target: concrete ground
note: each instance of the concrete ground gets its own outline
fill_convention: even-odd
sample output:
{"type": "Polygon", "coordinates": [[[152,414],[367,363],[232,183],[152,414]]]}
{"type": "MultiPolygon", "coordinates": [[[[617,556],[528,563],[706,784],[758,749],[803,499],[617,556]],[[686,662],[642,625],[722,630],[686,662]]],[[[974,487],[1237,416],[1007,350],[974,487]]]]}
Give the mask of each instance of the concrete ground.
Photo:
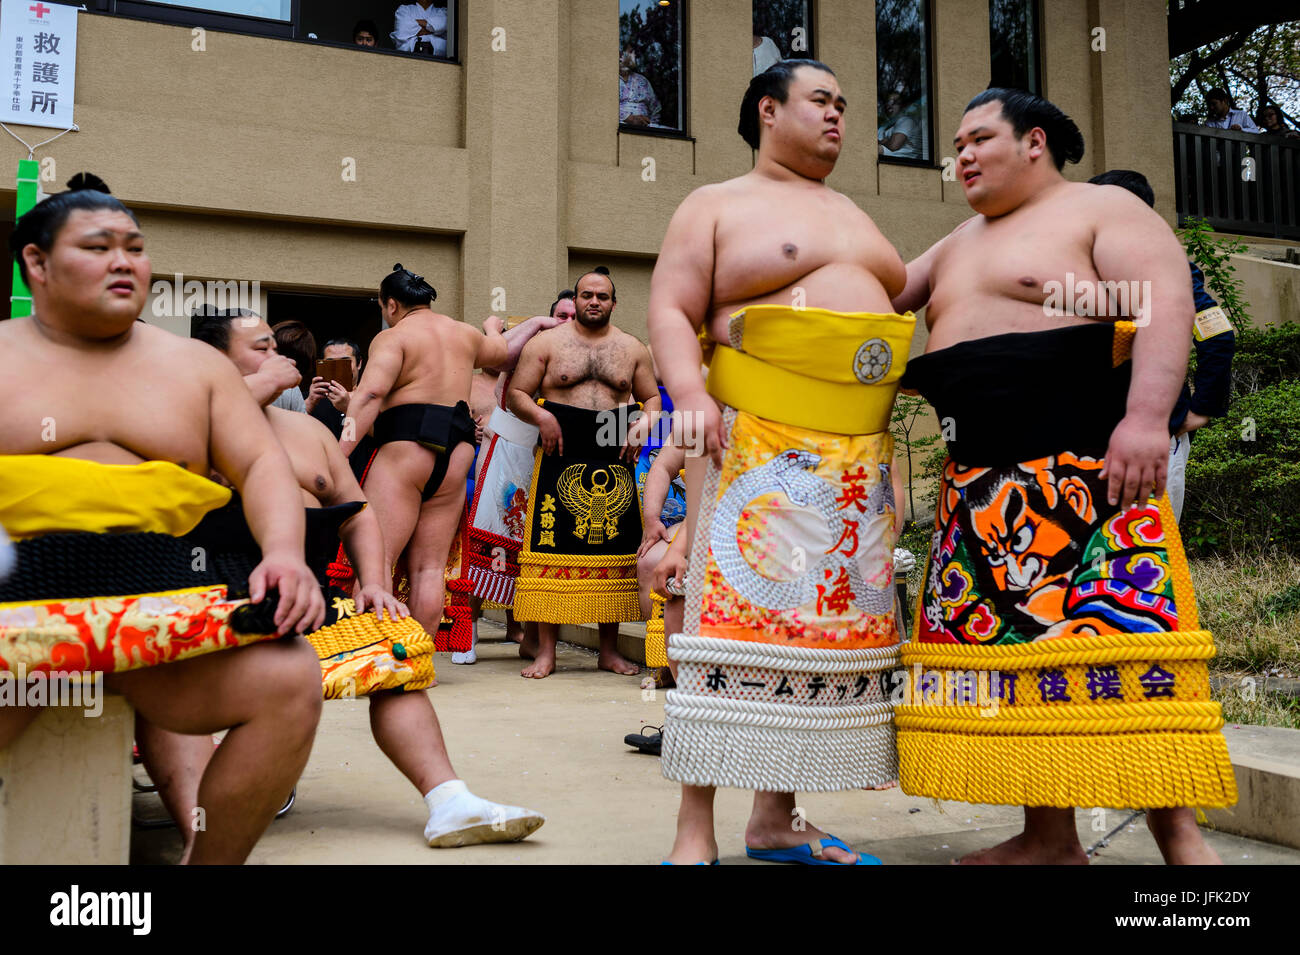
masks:
{"type": "MultiPolygon", "coordinates": [[[[593,652],[561,644],[557,673],[542,681],[523,681],[515,645],[483,641],[475,666],[453,666],[445,654],[438,657],[439,686],[430,690],[456,769],[478,795],[542,811],[549,821],[525,843],[431,850],[421,838],[427,812],[420,796],[379,751],[370,735],[366,702],[327,702],[311,758],[297,789],[297,804],[287,816],[274,822],[252,854],[251,864],[658,864],[672,845],[679,788],[660,775],[658,759],[625,747],[623,735],[662,722],[663,691],[644,699],[639,679],[597,671],[593,652]]],[[[944,864],[954,857],[1000,841],[1019,831],[1019,809],[934,802],[892,791],[803,795],[799,802],[809,820],[890,864],[944,864]]],[[[752,864],[744,855],[743,836],[751,795],[722,789],[717,796],[717,834],[722,862],[752,864]]],[[[1300,863],[1300,851],[1207,830],[1207,839],[1227,864],[1300,863]]],[[[1160,855],[1141,820],[1124,827],[1093,860],[1100,864],[1160,864],[1160,855]]],[[[132,863],[173,863],[179,855],[179,835],[170,829],[133,833],[132,863]]],[[[1090,846],[1131,815],[1123,810],[1079,810],[1080,841],[1090,846]]],[[[157,816],[162,809],[155,795],[136,795],[136,815],[157,816]]],[[[502,641],[503,629],[485,621],[479,633],[488,641],[502,641]]]]}

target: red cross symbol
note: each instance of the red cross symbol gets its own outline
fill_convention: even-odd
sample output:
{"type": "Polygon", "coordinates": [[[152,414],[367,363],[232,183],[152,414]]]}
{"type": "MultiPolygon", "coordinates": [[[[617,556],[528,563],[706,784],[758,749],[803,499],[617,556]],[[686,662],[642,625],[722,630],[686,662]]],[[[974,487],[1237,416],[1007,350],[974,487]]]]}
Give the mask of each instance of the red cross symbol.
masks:
{"type": "Polygon", "coordinates": [[[52,8],[45,7],[42,3],[38,2],[36,6],[30,7],[29,10],[35,13],[38,18],[43,18],[44,13],[52,12],[52,8]]]}

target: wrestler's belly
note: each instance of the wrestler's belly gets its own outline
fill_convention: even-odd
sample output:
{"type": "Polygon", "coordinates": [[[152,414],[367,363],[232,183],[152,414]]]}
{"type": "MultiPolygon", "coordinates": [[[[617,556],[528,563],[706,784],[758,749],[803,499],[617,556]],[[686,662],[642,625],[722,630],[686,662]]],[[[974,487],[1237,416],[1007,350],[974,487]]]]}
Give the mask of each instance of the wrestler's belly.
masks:
{"type": "Polygon", "coordinates": [[[631,393],[620,393],[596,379],[591,378],[563,388],[548,387],[543,389],[541,395],[544,399],[582,409],[598,411],[609,410],[632,401],[631,393]]]}
{"type": "Polygon", "coordinates": [[[1090,318],[1072,314],[1050,314],[1039,304],[1002,296],[976,294],[949,304],[937,295],[932,299],[926,314],[929,336],[926,346],[927,353],[964,342],[1001,334],[1039,331],[1111,320],[1090,318]]]}
{"type": "MultiPolygon", "coordinates": [[[[727,343],[729,317],[737,311],[753,305],[768,304],[825,309],[844,312],[893,313],[890,298],[879,278],[867,268],[855,263],[831,263],[822,266],[780,288],[762,294],[724,302],[715,302],[709,330],[716,341],[727,343]]],[[[715,287],[725,283],[715,279],[715,287]]]]}
{"type": "Polygon", "coordinates": [[[92,441],[51,452],[53,456],[60,456],[112,465],[131,465],[143,463],[146,459],[118,445],[103,441],[92,441]]]}

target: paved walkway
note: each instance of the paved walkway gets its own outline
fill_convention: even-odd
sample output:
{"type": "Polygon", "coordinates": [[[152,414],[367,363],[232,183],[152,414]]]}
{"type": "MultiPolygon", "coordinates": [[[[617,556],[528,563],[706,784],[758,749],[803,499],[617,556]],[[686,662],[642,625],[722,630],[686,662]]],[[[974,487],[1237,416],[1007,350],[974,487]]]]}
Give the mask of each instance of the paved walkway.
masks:
{"type": "MultiPolygon", "coordinates": [[[[297,804],[285,818],[274,822],[249,859],[254,863],[563,864],[567,863],[652,864],[661,860],[672,844],[679,788],[660,775],[658,758],[635,753],[621,742],[625,734],[662,721],[663,692],[643,701],[638,678],[596,671],[595,654],[562,644],[556,674],[541,682],[520,679],[520,662],[513,643],[480,643],[478,665],[454,666],[444,654],[437,657],[440,685],[431,690],[455,767],[476,793],[495,800],[528,806],[547,814],[548,823],[524,843],[456,849],[429,849],[420,835],[427,815],[420,795],[381,754],[370,736],[366,702],[327,702],[310,761],[297,789],[297,804]]],[[[950,858],[999,841],[1019,832],[1019,809],[944,803],[910,797],[896,790],[806,795],[800,799],[810,821],[892,864],[946,863],[950,858]]],[[[745,792],[721,790],[717,802],[718,838],[723,863],[744,863],[743,834],[751,797],[745,792]]],[[[1227,864],[1300,863],[1300,852],[1214,832],[1208,839],[1227,864]]],[[[1117,835],[1095,861],[1101,864],[1161,862],[1153,840],[1140,820],[1117,835]]],[[[134,833],[132,862],[171,863],[179,854],[179,838],[173,829],[134,833]]],[[[1126,819],[1127,812],[1079,810],[1080,839],[1088,846],[1126,819]]],[[[137,813],[161,812],[155,796],[136,796],[137,813]]],[[[502,640],[503,631],[489,623],[480,632],[489,640],[502,640]]]]}

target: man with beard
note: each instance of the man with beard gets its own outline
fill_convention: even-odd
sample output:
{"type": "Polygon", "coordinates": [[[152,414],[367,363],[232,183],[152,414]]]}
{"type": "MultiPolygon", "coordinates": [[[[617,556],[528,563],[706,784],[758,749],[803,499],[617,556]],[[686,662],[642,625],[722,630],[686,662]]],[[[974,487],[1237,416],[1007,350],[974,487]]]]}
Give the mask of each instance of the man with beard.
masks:
{"type": "Polygon", "coordinates": [[[600,636],[599,668],[632,675],[640,669],[617,652],[618,622],[640,619],[635,556],[641,537],[640,515],[632,467],[661,405],[648,351],[636,338],[612,325],[611,316],[616,303],[615,288],[607,269],[600,267],[575,283],[576,319],[536,336],[523,350],[510,387],[508,406],[519,418],[539,429],[541,446],[536,453],[514,607],[516,620],[538,622],[538,643],[521,645],[521,654],[535,661],[521,672],[525,678],[544,678],[554,671],[559,624],[599,623],[600,636]],[[637,418],[633,399],[642,403],[644,414],[637,418]]]}

